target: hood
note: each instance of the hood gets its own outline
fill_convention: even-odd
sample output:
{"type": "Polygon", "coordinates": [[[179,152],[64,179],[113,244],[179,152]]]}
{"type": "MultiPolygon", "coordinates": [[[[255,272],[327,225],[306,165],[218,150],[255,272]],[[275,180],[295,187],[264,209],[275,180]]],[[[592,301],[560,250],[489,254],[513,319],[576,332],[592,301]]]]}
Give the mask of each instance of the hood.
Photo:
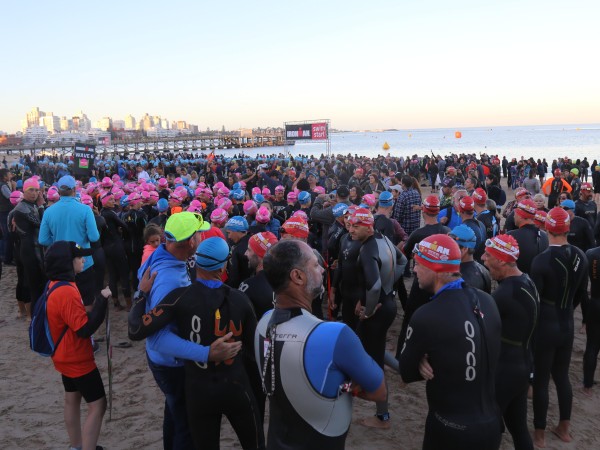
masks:
{"type": "Polygon", "coordinates": [[[48,279],[54,281],[75,281],[75,275],[73,267],[73,259],[70,243],[66,241],[58,241],[51,246],[47,251],[45,257],[45,268],[48,279]]]}

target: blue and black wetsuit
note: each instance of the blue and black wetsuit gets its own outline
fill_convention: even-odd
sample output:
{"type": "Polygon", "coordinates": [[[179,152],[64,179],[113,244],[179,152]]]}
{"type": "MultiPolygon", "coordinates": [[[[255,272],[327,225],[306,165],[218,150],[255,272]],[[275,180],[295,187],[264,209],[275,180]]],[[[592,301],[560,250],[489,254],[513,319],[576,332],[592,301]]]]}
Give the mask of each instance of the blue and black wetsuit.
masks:
{"type": "Polygon", "coordinates": [[[500,351],[501,333],[501,322],[497,307],[491,296],[468,286],[459,278],[441,288],[430,301],[415,312],[408,328],[405,342],[400,355],[400,371],[403,381],[408,383],[422,380],[419,370],[419,362],[427,354],[434,373],[434,378],[428,381],[426,387],[429,410],[425,427],[423,449],[475,449],[482,450],[499,448],[501,437],[501,420],[494,392],[496,371],[500,351]]]}
{"type": "Polygon", "coordinates": [[[544,430],[546,426],[546,420],[548,404],[548,386],[551,374],[556,387],[559,406],[560,420],[570,420],[572,404],[572,390],[568,374],[571,357],[574,335],[574,326],[573,309],[586,297],[588,266],[585,254],[579,248],[569,245],[550,247],[534,259],[531,268],[531,276],[538,290],[541,304],[534,355],[533,405],[535,429],[544,430]]]}
{"type": "Polygon", "coordinates": [[[502,341],[499,361],[496,373],[496,399],[503,415],[505,424],[512,436],[515,450],[527,449],[533,450],[533,443],[527,427],[527,394],[529,386],[529,378],[533,368],[532,344],[539,314],[539,298],[537,290],[534,284],[526,274],[504,278],[492,295],[498,307],[502,323],[502,341]]]}

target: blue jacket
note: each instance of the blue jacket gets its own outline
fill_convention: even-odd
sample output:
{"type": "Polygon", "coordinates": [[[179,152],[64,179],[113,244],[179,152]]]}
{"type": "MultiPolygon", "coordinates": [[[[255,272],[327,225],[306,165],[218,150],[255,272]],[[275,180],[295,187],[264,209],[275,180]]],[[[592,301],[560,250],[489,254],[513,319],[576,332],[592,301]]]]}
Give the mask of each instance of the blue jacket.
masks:
{"type": "MultiPolygon", "coordinates": [[[[78,202],[75,197],[68,197],[62,196],[58,202],[48,208],[44,213],[40,227],[39,238],[39,243],[44,246],[50,246],[55,242],[60,240],[69,241],[74,241],[83,248],[90,248],[90,242],[96,242],[100,238],[93,212],[89,207],[78,202]]],[[[85,259],[83,270],[86,270],[93,265],[93,259],[90,257],[85,259]]]]}
{"type": "MultiPolygon", "coordinates": [[[[177,329],[175,323],[171,323],[146,339],[146,349],[150,360],[156,364],[170,367],[183,366],[183,359],[205,363],[207,361],[210,347],[200,345],[180,337],[177,333],[177,329]]],[[[191,285],[187,269],[186,261],[178,260],[166,250],[165,244],[161,244],[138,270],[138,279],[141,279],[147,268],[151,267],[151,273],[158,272],[146,303],[146,313],[153,308],[169,293],[174,289],[191,285]]]]}

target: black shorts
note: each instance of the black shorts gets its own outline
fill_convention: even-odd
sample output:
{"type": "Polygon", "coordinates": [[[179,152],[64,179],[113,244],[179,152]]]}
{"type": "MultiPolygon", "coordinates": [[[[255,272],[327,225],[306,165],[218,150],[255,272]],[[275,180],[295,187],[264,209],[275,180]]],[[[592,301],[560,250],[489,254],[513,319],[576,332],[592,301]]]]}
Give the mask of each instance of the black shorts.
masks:
{"type": "Polygon", "coordinates": [[[84,271],[76,275],[76,283],[77,287],[80,292],[84,305],[87,306],[92,305],[95,299],[96,291],[96,284],[94,266],[92,266],[84,271]]]}
{"type": "Polygon", "coordinates": [[[90,403],[100,399],[106,396],[103,383],[98,368],[96,368],[87,374],[80,377],[72,378],[62,375],[62,379],[65,390],[65,392],[80,392],[87,403],[90,403]]]}

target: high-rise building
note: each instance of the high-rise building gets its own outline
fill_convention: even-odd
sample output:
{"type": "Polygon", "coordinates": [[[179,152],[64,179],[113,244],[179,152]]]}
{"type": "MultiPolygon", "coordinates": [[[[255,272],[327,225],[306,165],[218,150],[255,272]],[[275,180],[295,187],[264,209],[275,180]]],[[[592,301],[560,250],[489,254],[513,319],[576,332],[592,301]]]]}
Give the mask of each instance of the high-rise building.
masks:
{"type": "Polygon", "coordinates": [[[101,130],[106,131],[112,128],[112,119],[109,117],[104,117],[102,118],[96,122],[96,128],[101,130]]]}
{"type": "Polygon", "coordinates": [[[187,125],[186,121],[179,120],[181,121],[177,121],[177,129],[180,130],[185,130],[187,129],[187,125]]]}
{"type": "Polygon", "coordinates": [[[60,130],[63,131],[69,131],[73,129],[73,120],[68,118],[64,116],[60,118],[60,130]]]}
{"type": "Polygon", "coordinates": [[[129,130],[133,130],[136,129],[136,120],[131,114],[125,117],[125,129],[129,130]]]}
{"type": "Polygon", "coordinates": [[[147,130],[153,127],[154,125],[153,118],[146,113],[140,120],[140,129],[143,130],[147,130]]]}
{"type": "Polygon", "coordinates": [[[52,112],[51,112],[39,118],[39,125],[44,127],[49,133],[53,133],[60,132],[60,126],[61,128],[60,119],[58,116],[54,116],[52,112]]]}
{"type": "Polygon", "coordinates": [[[44,112],[39,110],[39,106],[31,109],[31,111],[27,113],[25,118],[22,122],[22,127],[23,131],[30,127],[35,126],[39,126],[40,122],[40,118],[45,116],[47,114],[44,112]]]}
{"type": "Polygon", "coordinates": [[[112,128],[115,130],[121,130],[125,129],[125,121],[123,120],[113,120],[112,123],[112,128]]]}
{"type": "Polygon", "coordinates": [[[160,126],[161,124],[161,128],[166,130],[170,129],[170,127],[168,119],[161,119],[160,126]]]}

